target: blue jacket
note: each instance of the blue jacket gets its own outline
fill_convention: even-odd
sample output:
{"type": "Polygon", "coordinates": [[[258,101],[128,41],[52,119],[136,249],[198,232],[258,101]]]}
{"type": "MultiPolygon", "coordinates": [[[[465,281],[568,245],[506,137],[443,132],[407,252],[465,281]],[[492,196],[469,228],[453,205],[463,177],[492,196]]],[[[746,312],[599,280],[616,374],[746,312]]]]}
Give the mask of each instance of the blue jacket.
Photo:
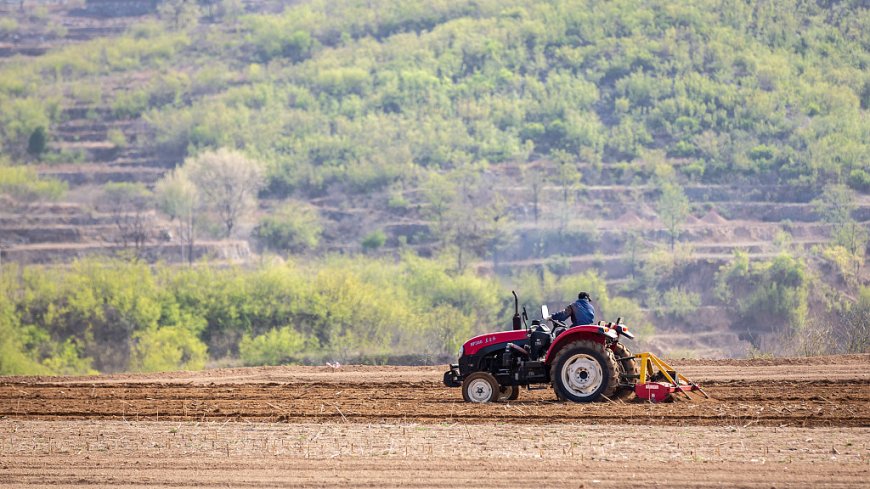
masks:
{"type": "Polygon", "coordinates": [[[564,311],[552,315],[552,318],[556,320],[563,321],[570,317],[572,321],[571,327],[572,326],[593,324],[595,313],[593,305],[589,301],[577,299],[574,303],[568,305],[564,311]]]}

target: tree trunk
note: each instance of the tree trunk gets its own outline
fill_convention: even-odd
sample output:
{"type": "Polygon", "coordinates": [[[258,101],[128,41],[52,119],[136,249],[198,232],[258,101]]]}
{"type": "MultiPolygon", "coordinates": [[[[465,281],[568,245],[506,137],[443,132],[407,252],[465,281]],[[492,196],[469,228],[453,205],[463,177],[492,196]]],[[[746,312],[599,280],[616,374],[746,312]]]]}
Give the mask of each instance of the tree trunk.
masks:
{"type": "Polygon", "coordinates": [[[195,227],[192,214],[189,218],[188,235],[188,263],[191,267],[193,263],[194,242],[195,238],[195,227]]]}
{"type": "Polygon", "coordinates": [[[539,197],[536,192],[534,192],[532,198],[533,196],[533,211],[534,221],[537,226],[539,219],[539,197]]]}

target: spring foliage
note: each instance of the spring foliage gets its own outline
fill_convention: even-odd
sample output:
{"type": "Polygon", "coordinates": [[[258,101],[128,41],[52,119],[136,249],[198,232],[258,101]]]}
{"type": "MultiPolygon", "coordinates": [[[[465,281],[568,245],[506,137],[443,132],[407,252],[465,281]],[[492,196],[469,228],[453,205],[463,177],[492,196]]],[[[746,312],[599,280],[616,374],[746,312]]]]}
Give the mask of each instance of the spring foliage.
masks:
{"type": "Polygon", "coordinates": [[[49,178],[39,177],[34,169],[23,166],[13,166],[4,164],[0,159],[0,195],[9,196],[18,201],[27,202],[42,200],[57,200],[63,196],[67,189],[67,183],[49,178]]]}
{"type": "MultiPolygon", "coordinates": [[[[154,371],[203,368],[210,360],[255,365],[332,360],[375,362],[402,356],[420,361],[433,361],[454,356],[460,345],[475,333],[509,328],[513,305],[508,290],[493,279],[452,271],[447,264],[406,254],[399,262],[389,259],[330,257],[305,263],[269,261],[256,268],[216,268],[203,263],[193,267],[148,266],[138,262],[94,259],[79,261],[64,269],[7,266],[3,269],[0,314],[0,373],[47,373],[64,374],[127,371],[154,371]]],[[[580,289],[591,291],[601,318],[621,316],[637,331],[648,332],[639,307],[627,298],[609,298],[604,280],[592,273],[561,279],[546,272],[543,283],[528,277],[515,277],[522,282],[518,289],[532,314],[541,303],[562,304],[580,289]]]]}
{"type": "Polygon", "coordinates": [[[717,274],[717,292],[721,300],[732,307],[735,318],[743,323],[748,331],[757,331],[759,336],[766,332],[779,331],[790,333],[802,328],[807,322],[810,278],[808,268],[804,260],[783,252],[769,260],[751,263],[745,253],[737,252],[731,263],[722,266],[717,274]]]}
{"type": "Polygon", "coordinates": [[[114,92],[109,103],[120,117],[144,117],[157,133],[153,143],[168,154],[185,155],[226,146],[240,148],[268,164],[268,187],[277,194],[317,192],[336,182],[360,193],[380,188],[394,180],[415,178],[419,171],[451,170],[458,161],[495,163],[566,155],[585,164],[584,178],[600,178],[598,165],[626,165],[625,181],[652,176],[644,155],[657,151],[684,178],[714,182],[748,181],[814,183],[839,182],[866,191],[868,156],[868,33],[870,10],[856,0],[831,4],[786,0],[747,2],[740,0],[665,1],[531,0],[354,0],[297,2],[283,12],[220,16],[211,11],[210,23],[199,23],[195,2],[169,1],[160,11],[165,24],[144,21],[122,36],[61,47],[33,60],[10,60],[0,71],[0,144],[20,155],[33,131],[60,121],[59,103],[93,102],[93,95],[65,93],[66,85],[100,86],[104,78],[147,70],[161,72],[153,81],[114,92]]]}

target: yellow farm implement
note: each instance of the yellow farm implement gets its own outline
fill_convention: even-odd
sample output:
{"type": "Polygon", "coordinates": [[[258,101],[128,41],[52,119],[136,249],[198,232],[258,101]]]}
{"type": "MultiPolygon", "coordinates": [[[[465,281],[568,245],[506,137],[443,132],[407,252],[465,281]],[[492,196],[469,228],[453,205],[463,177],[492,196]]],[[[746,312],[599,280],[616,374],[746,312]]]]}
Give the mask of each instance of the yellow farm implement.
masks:
{"type": "Polygon", "coordinates": [[[691,399],[688,392],[699,391],[706,398],[710,398],[700,386],[678,373],[675,369],[658,357],[651,353],[646,352],[633,355],[639,364],[638,382],[634,386],[636,397],[653,402],[663,402],[671,399],[674,392],[679,392],[691,399]]]}

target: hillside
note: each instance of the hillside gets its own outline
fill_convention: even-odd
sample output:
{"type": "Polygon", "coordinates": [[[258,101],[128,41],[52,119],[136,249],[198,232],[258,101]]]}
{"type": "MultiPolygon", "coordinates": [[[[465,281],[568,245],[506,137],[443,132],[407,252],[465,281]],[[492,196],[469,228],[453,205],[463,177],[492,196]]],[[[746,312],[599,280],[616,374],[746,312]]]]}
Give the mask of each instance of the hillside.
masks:
{"type": "MultiPolygon", "coordinates": [[[[295,262],[331,266],[328,257],[337,254],[369,260],[423,256],[453,274],[492,277],[502,306],[459,308],[482,328],[510,317],[506,291],[516,289],[529,307],[566,302],[579,286],[594,290],[604,310],[657,329],[645,345],[661,351],[694,356],[739,355],[783,349],[768,333],[781,327],[812,332],[852,314],[852,304],[863,304],[870,276],[864,264],[870,218],[870,77],[870,12],[861,1],[839,2],[706,0],[698,2],[498,1],[181,1],[92,0],[0,5],[0,199],[0,259],[27,267],[68,263],[89,256],[122,256],[150,263],[207,262],[255,268],[274,253],[295,262]],[[222,148],[237,150],[262,171],[253,207],[224,229],[218,210],[204,205],[191,210],[188,222],[166,200],[172,168],[192,168],[196,159],[222,148]]],[[[239,353],[196,332],[213,352],[239,353]]],[[[269,326],[255,325],[244,334],[264,334],[269,326]]],[[[821,348],[798,334],[800,348],[821,348]]],[[[219,327],[206,313],[207,332],[219,327]]],[[[61,330],[49,332],[57,342],[66,338],[61,330]]],[[[287,321],[301,321],[298,310],[287,321]]]]}

